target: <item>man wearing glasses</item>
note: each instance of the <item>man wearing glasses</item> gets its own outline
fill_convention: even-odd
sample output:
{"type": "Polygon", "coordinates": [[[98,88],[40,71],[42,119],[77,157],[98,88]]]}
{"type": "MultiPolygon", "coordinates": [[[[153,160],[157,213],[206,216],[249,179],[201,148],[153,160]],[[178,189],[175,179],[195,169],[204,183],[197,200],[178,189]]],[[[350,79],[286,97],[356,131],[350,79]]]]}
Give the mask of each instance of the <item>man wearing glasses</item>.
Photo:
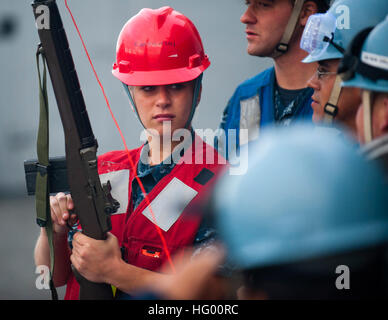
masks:
{"type": "Polygon", "coordinates": [[[313,122],[318,123],[324,122],[328,124],[334,122],[342,124],[356,136],[356,125],[355,120],[358,106],[361,102],[360,90],[356,88],[341,88],[341,78],[337,74],[338,68],[347,47],[358,33],[367,28],[376,25],[385,18],[388,13],[388,2],[384,0],[373,0],[366,2],[362,0],[336,0],[326,14],[317,14],[310,17],[306,25],[301,42],[301,48],[310,54],[302,62],[307,63],[319,62],[317,70],[313,77],[308,82],[308,86],[315,90],[312,96],[313,122]]]}

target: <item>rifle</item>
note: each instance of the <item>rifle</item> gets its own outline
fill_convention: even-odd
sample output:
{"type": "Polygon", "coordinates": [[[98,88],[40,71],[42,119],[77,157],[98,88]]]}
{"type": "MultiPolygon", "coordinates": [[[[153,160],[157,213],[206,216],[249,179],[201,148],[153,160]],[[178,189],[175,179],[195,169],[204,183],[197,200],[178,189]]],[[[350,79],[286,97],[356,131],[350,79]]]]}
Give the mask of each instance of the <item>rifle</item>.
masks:
{"type": "MultiPolygon", "coordinates": [[[[46,60],[64,131],[68,185],[74,202],[76,212],[84,234],[98,240],[104,240],[111,227],[110,214],[115,213],[120,205],[110,196],[110,183],[102,185],[100,181],[97,169],[97,151],[98,145],[92,130],[67,38],[57,5],[55,0],[34,0],[32,6],[36,21],[42,18],[42,12],[49,15],[43,27],[37,24],[40,41],[39,54],[46,60]]],[[[76,278],[80,285],[80,299],[113,299],[112,290],[110,284],[93,283],[85,279],[73,268],[76,278]]],[[[38,173],[37,177],[50,175],[48,156],[45,166],[41,163],[36,165],[38,173]]],[[[38,219],[39,224],[44,226],[46,222],[38,219]]],[[[47,94],[43,94],[45,97],[47,105],[47,94]]],[[[38,147],[40,137],[38,133],[38,147]]]]}

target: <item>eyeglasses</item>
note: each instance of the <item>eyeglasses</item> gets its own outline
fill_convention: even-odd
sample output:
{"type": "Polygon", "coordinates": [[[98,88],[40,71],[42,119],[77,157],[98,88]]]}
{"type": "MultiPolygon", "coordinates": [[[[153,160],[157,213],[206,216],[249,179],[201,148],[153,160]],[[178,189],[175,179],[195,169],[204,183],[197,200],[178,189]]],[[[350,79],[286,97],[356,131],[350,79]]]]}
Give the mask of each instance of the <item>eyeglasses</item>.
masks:
{"type": "Polygon", "coordinates": [[[316,73],[318,80],[322,80],[327,76],[331,75],[335,75],[338,73],[336,72],[329,72],[323,71],[318,67],[316,71],[316,73]]]}

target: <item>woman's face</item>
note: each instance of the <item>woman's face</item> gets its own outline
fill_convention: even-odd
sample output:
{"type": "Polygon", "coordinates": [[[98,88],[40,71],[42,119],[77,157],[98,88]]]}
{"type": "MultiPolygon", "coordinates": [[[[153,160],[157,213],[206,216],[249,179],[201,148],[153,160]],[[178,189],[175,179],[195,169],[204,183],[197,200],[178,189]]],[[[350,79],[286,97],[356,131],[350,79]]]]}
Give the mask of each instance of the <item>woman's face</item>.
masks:
{"type": "Polygon", "coordinates": [[[187,82],[166,85],[154,86],[135,86],[130,88],[134,99],[139,116],[145,128],[150,131],[152,130],[156,130],[160,136],[173,133],[175,130],[185,128],[191,112],[193,98],[193,94],[195,81],[191,81],[187,82]],[[164,132],[163,128],[169,128],[165,125],[171,125],[171,132],[164,132]]]}

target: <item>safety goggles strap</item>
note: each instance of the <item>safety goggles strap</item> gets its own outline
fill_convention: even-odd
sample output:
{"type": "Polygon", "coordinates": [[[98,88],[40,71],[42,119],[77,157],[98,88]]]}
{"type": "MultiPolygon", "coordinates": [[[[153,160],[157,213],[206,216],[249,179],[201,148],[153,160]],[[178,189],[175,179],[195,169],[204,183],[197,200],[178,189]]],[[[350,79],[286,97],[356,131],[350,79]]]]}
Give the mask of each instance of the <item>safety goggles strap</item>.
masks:
{"type": "Polygon", "coordinates": [[[346,50],[336,43],[334,41],[334,34],[333,32],[330,38],[326,36],[323,39],[324,42],[329,42],[327,43],[334,45],[332,46],[342,54],[345,54],[346,50]]]}
{"type": "Polygon", "coordinates": [[[135,103],[131,93],[129,89],[128,85],[122,82],[122,84],[126,93],[127,93],[128,98],[129,98],[132,110],[135,112],[136,116],[143,127],[145,130],[146,128],[142,122],[140,117],[135,103]]]}
{"type": "Polygon", "coordinates": [[[324,118],[324,122],[331,124],[336,116],[338,112],[338,106],[337,106],[341,92],[341,84],[342,78],[338,75],[337,74],[336,78],[329,100],[326,104],[324,108],[324,114],[325,112],[324,118]]]}
{"type": "Polygon", "coordinates": [[[294,32],[304,3],[304,0],[295,0],[294,7],[291,15],[281,40],[277,46],[272,56],[274,58],[278,57],[287,52],[289,48],[289,43],[294,32]]]}
{"type": "Polygon", "coordinates": [[[53,231],[49,202],[49,184],[48,179],[49,157],[49,114],[48,107],[47,84],[46,59],[40,45],[38,48],[36,56],[39,82],[39,92],[40,108],[39,125],[37,143],[38,169],[38,173],[36,176],[36,205],[37,221],[38,225],[45,228],[48,239],[50,254],[50,288],[53,300],[58,300],[58,296],[52,279],[55,261],[54,256],[53,231]],[[39,57],[42,56],[43,68],[43,80],[41,77],[39,62],[39,57]]]}
{"type": "Polygon", "coordinates": [[[372,92],[368,90],[364,90],[362,94],[363,107],[364,111],[364,135],[365,143],[367,143],[371,142],[373,138],[372,127],[372,92]]]}

